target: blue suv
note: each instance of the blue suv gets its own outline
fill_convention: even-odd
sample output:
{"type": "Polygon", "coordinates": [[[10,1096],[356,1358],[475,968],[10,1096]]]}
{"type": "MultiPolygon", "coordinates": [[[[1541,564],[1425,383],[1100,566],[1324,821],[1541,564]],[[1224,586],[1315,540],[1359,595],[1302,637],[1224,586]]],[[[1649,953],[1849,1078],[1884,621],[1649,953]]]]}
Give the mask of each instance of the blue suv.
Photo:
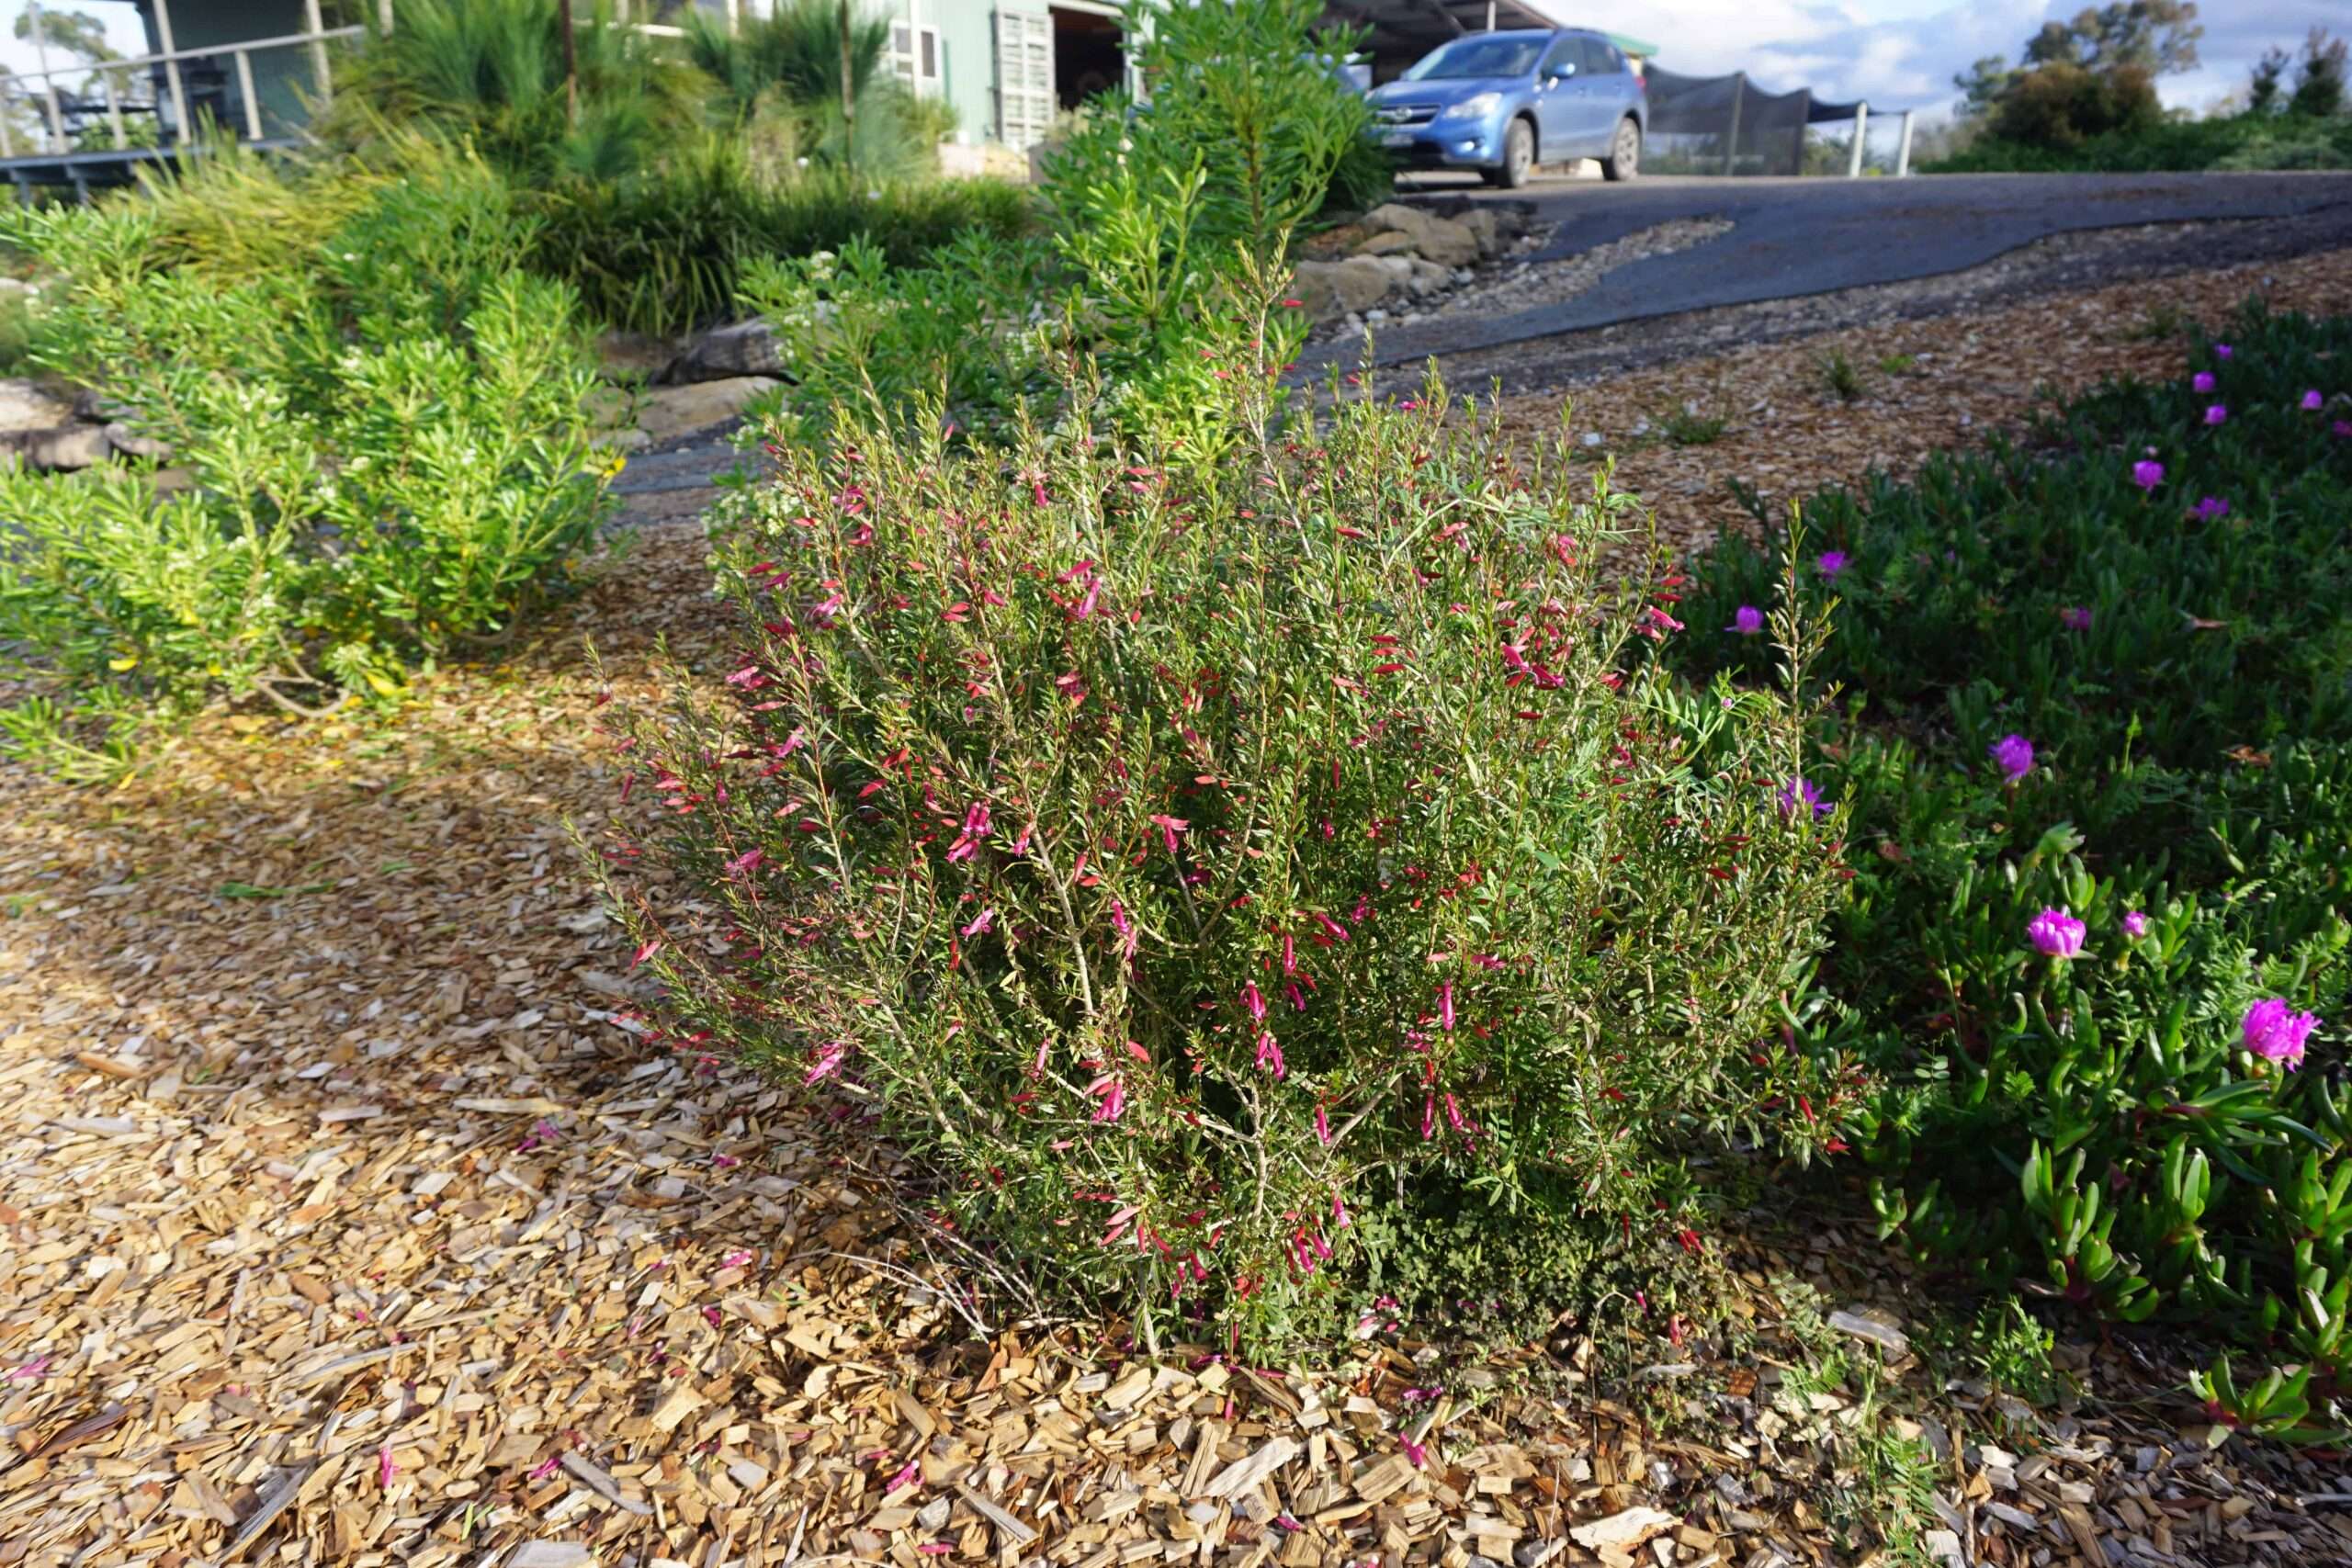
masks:
{"type": "Polygon", "coordinates": [[[1637,174],[1647,114],[1645,84],[1621,51],[1603,36],[1581,30],[1512,30],[1468,35],[1443,45],[1370,96],[1379,137],[1405,168],[1476,169],[1491,184],[1514,189],[1525,184],[1536,164],[1595,157],[1609,180],[1628,180],[1637,174]]]}

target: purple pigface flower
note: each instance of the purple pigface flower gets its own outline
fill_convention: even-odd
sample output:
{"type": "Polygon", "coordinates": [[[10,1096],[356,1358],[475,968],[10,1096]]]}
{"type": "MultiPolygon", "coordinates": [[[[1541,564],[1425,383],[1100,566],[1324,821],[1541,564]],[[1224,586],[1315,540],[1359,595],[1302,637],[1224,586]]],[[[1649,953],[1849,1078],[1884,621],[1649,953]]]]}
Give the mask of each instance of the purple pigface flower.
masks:
{"type": "Polygon", "coordinates": [[[2245,1046],[2249,1052],[2267,1060],[2278,1062],[2290,1070],[2301,1065],[2305,1053],[2305,1042],[2319,1021],[2313,1013],[2294,1011],[2287,999],[2273,998],[2253,1003],[2244,1017],[2242,1027],[2245,1046]]]}
{"type": "Polygon", "coordinates": [[[2143,459],[2134,463],[2132,472],[2132,477],[2134,483],[2144,491],[2150,491],[2163,482],[2165,471],[2162,463],[2151,459],[2143,459]]]}
{"type": "Polygon", "coordinates": [[[2203,422],[2207,426],[2219,426],[2227,421],[2228,412],[2224,404],[2216,403],[2208,406],[2204,412],[2203,422]]]}
{"type": "Polygon", "coordinates": [[[2061,609],[2059,613],[2062,622],[2068,629],[2078,632],[2088,632],[2093,625],[2093,613],[2088,607],[2068,606],[2061,609]]]}
{"type": "Polygon", "coordinates": [[[1815,818],[1826,817],[1833,807],[1822,800],[1817,788],[1809,781],[1800,775],[1792,779],[1781,788],[1776,796],[1783,816],[1792,815],[1801,805],[1810,808],[1815,818]]]}
{"type": "Polygon", "coordinates": [[[1835,579],[1848,565],[1848,558],[1845,552],[1838,550],[1830,550],[1820,555],[1816,559],[1816,568],[1826,579],[1835,579]]]}
{"type": "Polygon", "coordinates": [[[1744,637],[1755,636],[1760,633],[1764,625],[1764,616],[1756,606],[1742,604],[1736,610],[1734,622],[1724,629],[1744,637]]]}
{"type": "Polygon", "coordinates": [[[2121,918],[2121,925],[2127,935],[2134,940],[2144,938],[2149,931],[2149,919],[2144,912],[2135,909],[2126,912],[2121,918]]]}
{"type": "Polygon", "coordinates": [[[2335,421],[2332,429],[2334,434],[2339,438],[2352,438],[2352,421],[2335,421]]]}
{"type": "Polygon", "coordinates": [[[2021,781],[2032,769],[2035,758],[2033,746],[2028,739],[2019,734],[2010,733],[1995,741],[1988,749],[1989,754],[2002,772],[2006,782],[2014,784],[2021,781]]]}
{"type": "Polygon", "coordinates": [[[2199,393],[2210,393],[2215,389],[2216,378],[2212,373],[2205,371],[2199,371],[2192,376],[2192,389],[2199,393]]]}
{"type": "Polygon", "coordinates": [[[2217,521],[2228,515],[2231,510],[2230,503],[2226,499],[2206,496],[2200,500],[2191,511],[2191,515],[2197,520],[2202,522],[2217,521]]]}
{"type": "Polygon", "coordinates": [[[2045,955],[2059,959],[2072,959],[2081,953],[2087,928],[2085,923],[2061,908],[2045,908],[2028,923],[2027,935],[2035,949],[2045,955]]]}
{"type": "Polygon", "coordinates": [[[2306,390],[2301,400],[2301,408],[2306,412],[2318,412],[2324,407],[2325,398],[2317,389],[2306,390]]]}
{"type": "Polygon", "coordinates": [[[2213,351],[2216,358],[2226,362],[2233,357],[2233,350],[2231,344],[2224,343],[2218,343],[2213,345],[2213,351]]]}

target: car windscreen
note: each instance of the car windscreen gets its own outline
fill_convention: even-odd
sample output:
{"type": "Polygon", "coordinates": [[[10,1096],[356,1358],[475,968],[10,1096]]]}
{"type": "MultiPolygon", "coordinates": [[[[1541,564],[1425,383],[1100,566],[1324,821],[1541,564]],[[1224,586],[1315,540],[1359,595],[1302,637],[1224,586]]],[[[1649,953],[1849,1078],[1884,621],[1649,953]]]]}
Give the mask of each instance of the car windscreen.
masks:
{"type": "Polygon", "coordinates": [[[1444,46],[1421,60],[1404,73],[1404,80],[1463,79],[1524,76],[1532,71],[1546,39],[1540,38],[1486,37],[1459,39],[1444,46]]]}

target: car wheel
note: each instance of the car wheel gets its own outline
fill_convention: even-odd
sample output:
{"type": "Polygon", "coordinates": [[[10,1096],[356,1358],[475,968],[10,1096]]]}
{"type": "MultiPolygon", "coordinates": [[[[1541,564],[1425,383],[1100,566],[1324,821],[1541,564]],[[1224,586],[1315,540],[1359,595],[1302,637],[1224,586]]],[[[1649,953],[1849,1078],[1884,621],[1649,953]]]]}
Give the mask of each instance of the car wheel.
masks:
{"type": "Polygon", "coordinates": [[[1602,173],[1609,181],[1623,181],[1634,178],[1638,173],[1641,146],[1641,132],[1636,121],[1630,116],[1620,121],[1610,154],[1602,163],[1602,173]]]}
{"type": "Polygon", "coordinates": [[[1502,166],[1490,176],[1493,183],[1504,188],[1518,189],[1526,185],[1532,172],[1535,158],[1534,131],[1526,120],[1516,118],[1510,121],[1506,131],[1502,166]]]}

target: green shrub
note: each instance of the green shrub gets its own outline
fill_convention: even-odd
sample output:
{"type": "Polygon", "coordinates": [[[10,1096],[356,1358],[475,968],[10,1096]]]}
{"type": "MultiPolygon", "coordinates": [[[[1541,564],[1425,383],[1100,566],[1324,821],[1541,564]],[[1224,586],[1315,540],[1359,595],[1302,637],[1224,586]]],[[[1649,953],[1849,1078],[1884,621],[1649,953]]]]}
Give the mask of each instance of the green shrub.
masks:
{"type": "Polygon", "coordinates": [[[2052,61],[2025,73],[2002,94],[1994,107],[1990,128],[1993,137],[2026,145],[2065,149],[2101,135],[2143,133],[2160,122],[2163,112],[2151,73],[2139,65],[2124,65],[2094,71],[2068,61],[2052,61]]]}
{"type": "Polygon", "coordinates": [[[164,490],[142,469],[107,466],[75,477],[0,471],[0,502],[13,531],[0,567],[0,626],[39,682],[64,688],[73,708],[40,701],[0,717],[12,742],[71,772],[103,773],[124,764],[141,737],[207,700],[256,697],[308,711],[347,691],[395,694],[406,664],[506,635],[517,615],[562,585],[570,562],[594,541],[608,473],[592,444],[582,402],[594,381],[571,294],[514,266],[529,237],[494,205],[504,187],[483,169],[469,184],[454,164],[435,189],[392,180],[309,260],[225,287],[197,268],[175,267],[158,212],[139,203],[15,214],[7,236],[64,277],[36,355],[44,367],[106,393],[135,434],[169,444],[186,483],[164,490]]]}
{"type": "MultiPolygon", "coordinates": [[[[2248,1049],[2254,1009],[2339,1021],[2352,1004],[2352,890],[2342,863],[2352,832],[2352,581],[2339,537],[2352,493],[2352,441],[2331,391],[2352,347],[2352,322],[2246,314],[2222,345],[2198,342],[2187,368],[2210,381],[2108,386],[2045,422],[2031,446],[1934,459],[1913,482],[1817,500],[1810,516],[1833,545],[1838,626],[1822,669],[1863,699],[1824,734],[1823,784],[1849,802],[1862,854],[1802,1042],[1827,1072],[1858,1063],[1881,1083],[1853,1119],[1890,1235],[2000,1281],[2028,1271],[2082,1311],[2192,1322],[2251,1355],[2312,1373],[2261,1391],[2208,1380],[2221,1417],[2290,1434],[2344,1429],[2352,1202],[2338,1025],[2324,1021],[2289,1061],[2248,1049]],[[2084,922],[2079,957],[2046,958],[2028,929],[2051,908],[2084,922]]],[[[1783,570],[1770,550],[1729,540],[1700,565],[1690,604],[1694,626],[1738,627],[1783,570]]],[[[1771,655],[1733,631],[1669,645],[1690,671],[1770,680],[1771,655]]]]}
{"type": "Polygon", "coordinates": [[[1352,405],[1329,429],[1273,432],[1268,360],[1234,349],[1216,394],[1222,461],[1079,438],[1094,412],[1073,391],[1061,436],[951,455],[936,437],[843,424],[831,456],[796,446],[721,558],[744,641],[722,688],[630,719],[632,769],[664,804],[658,842],[612,846],[708,887],[709,920],[666,927],[615,889],[684,1038],[743,1055],[888,1127],[938,1168],[937,1203],[1028,1276],[1132,1309],[1145,1336],[1222,1327],[1263,1344],[1325,1311],[1357,1261],[1352,1217],[1400,1201],[1483,1215],[1498,1237],[1580,1216],[1658,1235],[1652,1200],[1676,1186],[1678,1151],[1736,1127],[1792,1136],[1780,1060],[1754,1049],[1801,978],[1837,879],[1836,824],[1780,802],[1797,761],[1798,723],[1783,701],[1679,698],[1644,650],[1673,624],[1661,602],[1596,576],[1597,541],[1631,520],[1625,497],[1517,473],[1491,434],[1448,423],[1437,388],[1406,409],[1352,405]]]}
{"type": "Polygon", "coordinates": [[[734,135],[759,128],[768,136],[779,130],[801,153],[819,163],[868,177],[904,178],[935,172],[935,146],[954,122],[940,119],[941,106],[917,98],[888,68],[891,25],[888,17],[852,17],[848,51],[854,114],[845,119],[842,110],[843,13],[834,0],[786,0],[765,17],[745,16],[729,25],[696,10],[686,13],[687,55],[713,84],[714,107],[734,135]]]}
{"type": "Polygon", "coordinates": [[[658,176],[615,183],[566,183],[533,203],[540,217],[533,265],[578,288],[592,316],[615,325],[653,333],[676,333],[727,318],[745,298],[747,269],[754,261],[839,251],[859,241],[876,246],[893,267],[911,267],[966,231],[1008,242],[1028,229],[1030,198],[1025,191],[996,180],[878,182],[844,171],[814,168],[775,182],[754,177],[736,147],[716,138],[682,146],[658,176]]]}
{"type": "Polygon", "coordinates": [[[2352,118],[2244,113],[2196,120],[2166,120],[2154,125],[2096,136],[2066,147],[2038,145],[1988,136],[1978,139],[1947,157],[1921,165],[1928,172],[2138,172],[2216,169],[2246,170],[2332,169],[2352,167],[2352,118]]]}

